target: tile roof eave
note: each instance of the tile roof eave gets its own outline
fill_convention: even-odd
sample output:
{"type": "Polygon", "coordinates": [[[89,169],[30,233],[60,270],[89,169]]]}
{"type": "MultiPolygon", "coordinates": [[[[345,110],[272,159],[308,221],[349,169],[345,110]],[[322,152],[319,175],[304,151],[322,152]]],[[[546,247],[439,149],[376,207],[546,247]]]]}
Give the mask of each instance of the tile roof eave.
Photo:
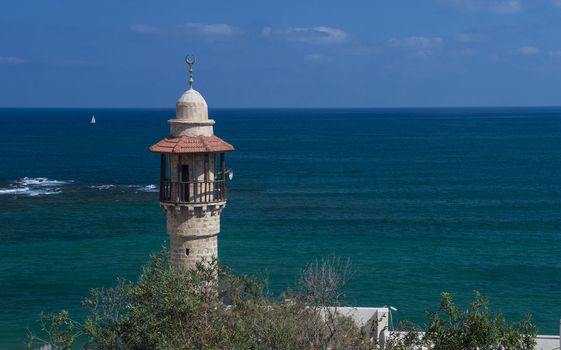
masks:
{"type": "Polygon", "coordinates": [[[213,153],[229,152],[234,150],[233,146],[214,135],[210,136],[199,136],[191,137],[183,135],[179,137],[169,137],[160,141],[156,144],[150,147],[150,151],[154,153],[175,154],[213,153]]]}

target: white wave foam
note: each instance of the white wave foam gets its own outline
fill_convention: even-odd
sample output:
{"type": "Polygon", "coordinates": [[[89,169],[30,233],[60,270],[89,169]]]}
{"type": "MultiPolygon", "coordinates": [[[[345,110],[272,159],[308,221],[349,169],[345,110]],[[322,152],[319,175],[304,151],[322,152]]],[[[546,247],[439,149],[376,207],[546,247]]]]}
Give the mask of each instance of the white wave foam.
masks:
{"type": "Polygon", "coordinates": [[[6,187],[0,189],[0,195],[16,195],[35,196],[57,194],[62,193],[62,189],[57,187],[74,181],[67,181],[53,180],[41,177],[33,178],[26,177],[17,179],[6,187]]]}
{"type": "Polygon", "coordinates": [[[31,196],[47,195],[58,194],[62,193],[62,190],[59,188],[48,188],[50,189],[42,190],[32,190],[28,192],[28,195],[31,196]]]}
{"type": "Polygon", "coordinates": [[[41,186],[45,187],[62,185],[68,183],[67,181],[53,180],[51,180],[47,178],[37,177],[39,178],[31,178],[25,177],[22,179],[16,180],[16,183],[20,184],[24,186],[41,186]]]}
{"type": "Polygon", "coordinates": [[[120,185],[108,184],[104,184],[102,185],[95,185],[89,186],[89,188],[101,190],[118,189],[122,189],[126,188],[133,189],[138,192],[158,192],[160,188],[156,185],[151,184],[149,185],[120,185]]]}
{"type": "Polygon", "coordinates": [[[159,187],[155,185],[151,184],[143,187],[139,189],[142,191],[147,192],[159,192],[159,187]]]}
{"type": "Polygon", "coordinates": [[[95,185],[89,186],[89,188],[101,190],[107,190],[116,187],[116,185],[110,184],[104,184],[102,185],[95,185]]]}
{"type": "Polygon", "coordinates": [[[159,187],[156,185],[150,184],[150,185],[143,186],[145,185],[128,185],[125,187],[129,188],[133,188],[137,190],[137,191],[146,192],[159,192],[159,187]]]}
{"type": "Polygon", "coordinates": [[[0,194],[25,194],[29,192],[31,188],[27,187],[14,187],[12,188],[0,188],[0,194]]]}

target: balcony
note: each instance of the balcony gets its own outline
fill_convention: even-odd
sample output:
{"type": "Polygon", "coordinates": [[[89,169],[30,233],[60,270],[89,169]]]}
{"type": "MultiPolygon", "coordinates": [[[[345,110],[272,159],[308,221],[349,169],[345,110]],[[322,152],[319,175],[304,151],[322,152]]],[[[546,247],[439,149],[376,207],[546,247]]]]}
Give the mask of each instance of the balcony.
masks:
{"type": "Polygon", "coordinates": [[[225,180],[208,181],[175,182],[166,180],[160,183],[160,202],[174,204],[197,205],[203,205],[217,203],[227,201],[225,180]]]}

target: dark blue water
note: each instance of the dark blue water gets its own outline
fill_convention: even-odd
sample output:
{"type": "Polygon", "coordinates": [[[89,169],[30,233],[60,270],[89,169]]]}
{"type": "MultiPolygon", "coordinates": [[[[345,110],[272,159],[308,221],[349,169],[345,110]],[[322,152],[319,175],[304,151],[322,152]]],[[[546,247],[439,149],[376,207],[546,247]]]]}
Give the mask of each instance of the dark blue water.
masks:
{"type": "MultiPolygon", "coordinates": [[[[437,307],[441,291],[454,292],[462,303],[470,298],[473,290],[479,290],[512,321],[531,311],[541,333],[557,333],[561,312],[561,108],[534,109],[263,110],[210,110],[217,123],[214,132],[237,148],[226,161],[235,172],[227,208],[223,212],[219,247],[221,261],[239,272],[267,272],[272,290],[280,291],[293,284],[300,269],[314,258],[329,256],[351,257],[355,271],[346,295],[350,304],[369,306],[393,305],[400,309],[395,316],[423,323],[425,310],[437,307]]],[[[69,308],[72,314],[79,315],[81,299],[94,287],[113,285],[117,276],[134,279],[144,261],[167,239],[164,216],[159,207],[155,186],[159,176],[159,157],[148,152],[148,147],[168,134],[167,120],[173,117],[173,110],[137,110],[117,109],[87,110],[3,109],[0,118],[0,348],[21,348],[27,332],[40,312],[69,308]],[[24,189],[13,187],[15,177],[26,177],[24,189]],[[99,123],[88,124],[93,113],[99,123]]]]}

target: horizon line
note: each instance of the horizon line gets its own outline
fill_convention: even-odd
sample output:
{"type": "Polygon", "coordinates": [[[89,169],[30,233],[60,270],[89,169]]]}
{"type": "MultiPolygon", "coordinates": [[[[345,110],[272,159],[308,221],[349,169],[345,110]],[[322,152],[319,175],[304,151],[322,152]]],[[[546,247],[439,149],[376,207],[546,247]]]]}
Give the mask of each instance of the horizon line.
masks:
{"type": "MultiPolygon", "coordinates": [[[[561,108],[561,105],[496,105],[484,106],[479,106],[382,106],[360,107],[207,107],[210,109],[228,109],[261,110],[271,110],[294,109],[299,110],[320,109],[324,110],[351,109],[403,109],[481,109],[485,109],[528,108],[561,108]]],[[[30,107],[16,106],[12,107],[8,106],[0,106],[0,110],[11,109],[82,109],[80,110],[89,109],[148,109],[175,109],[175,107],[111,107],[107,106],[101,107],[43,107],[30,107]]]]}

